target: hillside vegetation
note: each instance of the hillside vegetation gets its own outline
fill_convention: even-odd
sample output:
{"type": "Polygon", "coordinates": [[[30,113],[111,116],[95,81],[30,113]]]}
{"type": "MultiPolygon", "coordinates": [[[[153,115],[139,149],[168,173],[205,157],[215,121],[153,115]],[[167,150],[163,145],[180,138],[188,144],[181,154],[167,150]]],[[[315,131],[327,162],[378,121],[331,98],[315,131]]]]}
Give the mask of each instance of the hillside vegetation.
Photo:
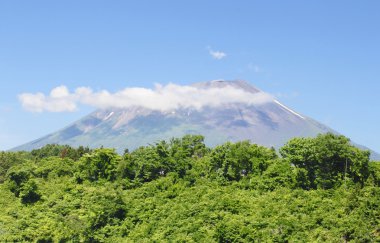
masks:
{"type": "Polygon", "coordinates": [[[34,241],[39,242],[201,242],[316,242],[380,242],[380,163],[369,161],[369,153],[352,146],[347,138],[326,133],[315,138],[296,138],[291,140],[279,150],[279,155],[274,149],[262,147],[248,142],[228,143],[212,148],[206,148],[202,136],[190,135],[168,141],[164,141],[119,155],[113,149],[101,148],[93,150],[83,147],[75,148],[59,145],[51,145],[29,152],[0,152],[0,242],[34,241]]]}

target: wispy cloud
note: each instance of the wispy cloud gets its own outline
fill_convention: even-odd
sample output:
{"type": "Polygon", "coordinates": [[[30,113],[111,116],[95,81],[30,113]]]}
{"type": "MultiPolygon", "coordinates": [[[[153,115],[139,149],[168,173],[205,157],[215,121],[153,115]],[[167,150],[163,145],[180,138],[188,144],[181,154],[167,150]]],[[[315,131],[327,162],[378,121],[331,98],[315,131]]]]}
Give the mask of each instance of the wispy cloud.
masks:
{"type": "Polygon", "coordinates": [[[224,52],[220,51],[216,51],[212,49],[210,48],[212,47],[207,47],[208,50],[210,55],[215,59],[220,60],[226,57],[228,55],[224,52]]]}
{"type": "Polygon", "coordinates": [[[248,64],[248,69],[256,73],[262,72],[262,70],[258,65],[251,63],[248,64]]]}
{"type": "Polygon", "coordinates": [[[276,98],[285,99],[291,99],[295,98],[299,96],[299,92],[295,91],[291,91],[293,92],[284,93],[280,92],[274,94],[274,95],[276,98]]]}
{"type": "Polygon", "coordinates": [[[26,110],[33,112],[72,112],[77,110],[79,105],[88,105],[97,108],[105,109],[106,108],[120,108],[141,107],[155,110],[166,111],[181,108],[186,108],[201,109],[204,107],[215,107],[225,105],[231,103],[243,103],[251,105],[259,105],[273,101],[273,97],[265,92],[251,93],[244,90],[230,86],[205,88],[172,84],[163,85],[157,84],[154,89],[136,87],[128,88],[112,93],[106,90],[94,91],[90,88],[86,87],[80,87],[71,92],[64,86],[55,87],[48,95],[41,93],[24,93],[19,95],[19,101],[26,110]]]}
{"type": "Polygon", "coordinates": [[[219,51],[214,51],[210,50],[209,52],[211,56],[215,59],[219,60],[224,58],[226,57],[226,53],[219,51]]]}
{"type": "Polygon", "coordinates": [[[0,111],[3,112],[11,112],[12,111],[12,107],[9,105],[1,105],[0,107],[0,111]]]}

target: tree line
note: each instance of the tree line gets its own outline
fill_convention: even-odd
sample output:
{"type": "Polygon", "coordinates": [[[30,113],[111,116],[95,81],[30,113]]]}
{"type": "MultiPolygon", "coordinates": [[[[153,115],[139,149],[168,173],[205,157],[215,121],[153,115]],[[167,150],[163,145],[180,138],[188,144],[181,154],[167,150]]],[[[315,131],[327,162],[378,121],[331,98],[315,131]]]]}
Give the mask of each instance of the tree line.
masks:
{"type": "Polygon", "coordinates": [[[265,241],[375,241],[380,239],[379,215],[380,197],[380,167],[378,162],[370,161],[370,153],[354,147],[346,137],[329,133],[312,138],[293,138],[278,151],[244,141],[234,143],[230,142],[211,148],[206,146],[202,135],[188,135],[142,147],[131,152],[127,150],[121,155],[109,148],[92,149],[82,146],[75,148],[65,145],[52,144],[29,152],[0,152],[0,190],[2,197],[0,201],[4,209],[0,214],[0,241],[75,242],[106,242],[130,240],[238,242],[265,241]]]}

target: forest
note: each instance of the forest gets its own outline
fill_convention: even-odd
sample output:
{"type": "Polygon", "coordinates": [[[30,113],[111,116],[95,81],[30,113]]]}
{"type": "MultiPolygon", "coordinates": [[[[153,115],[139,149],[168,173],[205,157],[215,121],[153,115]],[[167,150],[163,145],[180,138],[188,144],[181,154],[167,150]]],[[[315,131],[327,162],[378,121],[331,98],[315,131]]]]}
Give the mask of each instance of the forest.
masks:
{"type": "Polygon", "coordinates": [[[127,148],[122,155],[109,148],[90,149],[82,146],[75,148],[65,145],[52,144],[29,152],[0,152],[0,242],[185,242],[380,242],[380,163],[369,159],[370,153],[352,146],[348,138],[328,133],[312,138],[293,138],[277,151],[245,141],[233,143],[229,142],[212,148],[206,147],[202,135],[189,135],[155,143],[129,152],[127,148]]]}

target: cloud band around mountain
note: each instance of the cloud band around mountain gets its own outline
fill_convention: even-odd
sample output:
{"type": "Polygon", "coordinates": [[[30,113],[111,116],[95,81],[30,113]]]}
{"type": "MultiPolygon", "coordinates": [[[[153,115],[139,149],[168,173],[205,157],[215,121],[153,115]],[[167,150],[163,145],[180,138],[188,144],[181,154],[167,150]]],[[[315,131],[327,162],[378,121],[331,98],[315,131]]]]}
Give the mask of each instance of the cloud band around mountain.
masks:
{"type": "Polygon", "coordinates": [[[244,103],[250,105],[259,105],[273,101],[273,96],[263,92],[254,93],[248,92],[242,89],[230,86],[204,88],[182,85],[171,84],[164,85],[157,84],[154,89],[136,87],[128,88],[112,93],[106,90],[94,91],[90,88],[86,87],[80,87],[74,90],[74,92],[70,92],[66,86],[60,86],[51,90],[50,94],[46,95],[42,93],[23,93],[18,96],[20,102],[25,109],[32,112],[72,112],[77,110],[80,105],[88,105],[93,107],[102,109],[109,108],[128,108],[137,106],[155,110],[166,111],[181,108],[186,108],[201,109],[204,107],[216,107],[232,103],[244,103]]]}

